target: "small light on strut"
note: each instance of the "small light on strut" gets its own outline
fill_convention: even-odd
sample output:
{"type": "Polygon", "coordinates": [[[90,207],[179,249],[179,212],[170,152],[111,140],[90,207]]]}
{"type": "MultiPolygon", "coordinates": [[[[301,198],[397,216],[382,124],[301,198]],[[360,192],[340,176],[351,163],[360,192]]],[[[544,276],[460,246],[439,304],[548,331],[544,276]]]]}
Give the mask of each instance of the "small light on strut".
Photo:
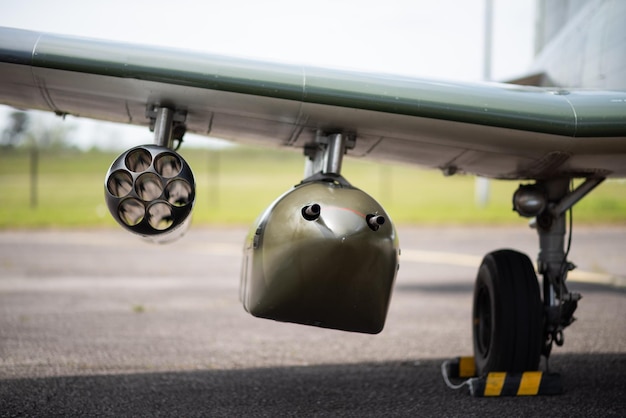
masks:
{"type": "Polygon", "coordinates": [[[513,199],[513,209],[520,215],[526,217],[536,217],[544,211],[547,205],[547,199],[545,191],[540,186],[534,185],[520,185],[514,194],[513,199]]]}

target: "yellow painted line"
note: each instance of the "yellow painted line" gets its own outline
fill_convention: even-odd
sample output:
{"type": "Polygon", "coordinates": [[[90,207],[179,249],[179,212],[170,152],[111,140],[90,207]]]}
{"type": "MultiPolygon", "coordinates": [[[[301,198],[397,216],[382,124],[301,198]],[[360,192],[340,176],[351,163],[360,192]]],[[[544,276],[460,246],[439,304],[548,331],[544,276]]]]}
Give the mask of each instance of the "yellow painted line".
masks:
{"type": "MultiPolygon", "coordinates": [[[[458,253],[441,252],[421,250],[402,250],[400,258],[400,263],[407,262],[424,263],[476,268],[477,270],[484,257],[458,253]]],[[[626,278],[604,273],[597,273],[577,270],[568,273],[568,281],[575,282],[597,284],[619,287],[626,287],[626,278]]]]}
{"type": "Polygon", "coordinates": [[[585,271],[575,270],[568,273],[568,281],[595,284],[607,285],[621,288],[626,287],[626,277],[621,277],[609,274],[603,273],[587,272],[585,271]]]}
{"type": "Polygon", "coordinates": [[[243,254],[244,248],[243,243],[239,245],[224,243],[223,244],[217,243],[209,243],[201,246],[197,246],[198,249],[203,249],[207,252],[214,255],[220,255],[239,256],[243,254]]]}
{"type": "MultiPolygon", "coordinates": [[[[137,237],[131,237],[127,240],[127,234],[122,232],[118,234],[99,234],[95,231],[63,233],[60,238],[58,234],[51,234],[47,232],[38,232],[27,234],[11,231],[6,231],[0,234],[0,243],[44,243],[77,244],[92,246],[104,246],[133,249],[143,245],[150,247],[155,246],[137,237]]],[[[458,253],[410,249],[401,249],[400,263],[412,262],[474,268],[478,269],[483,257],[474,255],[458,253]]],[[[177,246],[181,250],[196,253],[223,256],[240,256],[243,252],[243,240],[241,245],[230,243],[211,242],[199,244],[182,241],[171,245],[177,246]]],[[[626,277],[603,273],[574,270],[568,274],[568,280],[572,282],[606,285],[622,288],[626,288],[626,277]]]]}
{"type": "Polygon", "coordinates": [[[450,265],[466,267],[473,267],[478,268],[481,262],[483,257],[457,253],[442,252],[418,250],[403,250],[401,252],[400,261],[401,263],[405,261],[422,263],[426,263],[450,265]]]}

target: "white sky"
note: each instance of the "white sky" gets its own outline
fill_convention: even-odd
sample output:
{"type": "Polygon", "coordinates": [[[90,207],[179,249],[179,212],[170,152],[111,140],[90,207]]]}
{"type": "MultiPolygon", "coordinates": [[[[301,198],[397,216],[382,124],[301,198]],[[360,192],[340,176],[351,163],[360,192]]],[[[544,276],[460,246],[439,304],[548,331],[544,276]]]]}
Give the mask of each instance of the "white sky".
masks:
{"type": "MultiPolygon", "coordinates": [[[[485,0],[320,0],[312,1],[282,0],[154,0],[150,1],[136,0],[0,0],[0,26],[5,26],[109,39],[193,49],[247,57],[380,72],[399,73],[421,77],[476,81],[483,79],[484,28],[485,0]]],[[[535,0],[494,0],[492,80],[506,80],[524,73],[530,66],[533,56],[535,0]]],[[[114,125],[82,124],[74,141],[88,147],[95,139],[102,145],[110,145],[110,137],[127,138],[122,147],[151,141],[151,134],[145,129],[123,130],[114,125]]]]}

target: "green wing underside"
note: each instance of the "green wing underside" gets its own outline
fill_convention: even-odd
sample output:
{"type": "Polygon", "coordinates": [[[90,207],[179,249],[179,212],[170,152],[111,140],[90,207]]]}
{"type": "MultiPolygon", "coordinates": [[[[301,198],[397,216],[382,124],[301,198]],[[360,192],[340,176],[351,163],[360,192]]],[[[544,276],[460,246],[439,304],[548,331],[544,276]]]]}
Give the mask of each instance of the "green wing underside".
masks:
{"type": "Polygon", "coordinates": [[[591,175],[626,176],[626,92],[594,91],[567,91],[506,85],[433,81],[386,74],[375,74],[275,63],[194,52],[0,28],[0,102],[17,107],[50,110],[58,113],[147,126],[146,107],[152,105],[165,105],[186,111],[188,131],[244,142],[301,147],[313,141],[316,131],[339,131],[357,136],[356,146],[350,155],[403,162],[500,178],[541,178],[562,175],[587,176],[591,175]]]}

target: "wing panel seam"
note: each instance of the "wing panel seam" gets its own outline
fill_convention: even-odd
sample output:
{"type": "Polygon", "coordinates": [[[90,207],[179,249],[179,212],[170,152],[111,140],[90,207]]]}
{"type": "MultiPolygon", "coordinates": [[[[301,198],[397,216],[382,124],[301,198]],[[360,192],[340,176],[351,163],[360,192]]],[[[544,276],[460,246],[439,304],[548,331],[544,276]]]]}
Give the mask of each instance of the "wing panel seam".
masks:
{"type": "Polygon", "coordinates": [[[572,103],[565,95],[562,95],[563,98],[570,107],[572,111],[573,115],[573,132],[572,136],[573,138],[577,137],[578,125],[578,117],[575,106],[572,103]]]}

